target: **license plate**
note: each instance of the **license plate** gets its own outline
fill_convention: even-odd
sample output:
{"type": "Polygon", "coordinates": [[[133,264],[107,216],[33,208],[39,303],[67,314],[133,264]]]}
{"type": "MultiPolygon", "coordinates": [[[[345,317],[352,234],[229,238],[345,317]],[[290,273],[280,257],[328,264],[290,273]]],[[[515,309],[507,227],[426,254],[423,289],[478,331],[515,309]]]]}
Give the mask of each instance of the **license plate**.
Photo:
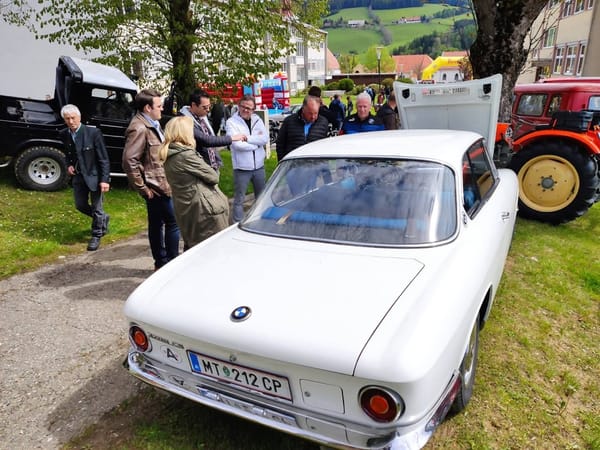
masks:
{"type": "Polygon", "coordinates": [[[287,378],[266,372],[245,367],[190,351],[188,351],[188,355],[192,371],[215,379],[246,388],[250,390],[281,398],[288,400],[292,400],[289,382],[287,378]]]}

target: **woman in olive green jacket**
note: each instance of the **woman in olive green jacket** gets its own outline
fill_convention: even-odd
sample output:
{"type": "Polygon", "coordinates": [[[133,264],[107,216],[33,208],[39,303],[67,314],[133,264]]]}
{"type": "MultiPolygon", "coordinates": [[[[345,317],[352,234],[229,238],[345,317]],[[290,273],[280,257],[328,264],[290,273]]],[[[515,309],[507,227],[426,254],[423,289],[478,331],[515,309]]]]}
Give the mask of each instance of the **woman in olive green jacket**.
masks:
{"type": "Polygon", "coordinates": [[[184,243],[184,250],[188,249],[210,236],[227,227],[229,223],[229,203],[227,198],[218,187],[219,175],[196,151],[193,129],[193,122],[190,117],[179,116],[170,120],[165,127],[165,140],[159,152],[160,159],[164,161],[164,168],[167,179],[171,188],[176,220],[179,226],[184,243]]]}

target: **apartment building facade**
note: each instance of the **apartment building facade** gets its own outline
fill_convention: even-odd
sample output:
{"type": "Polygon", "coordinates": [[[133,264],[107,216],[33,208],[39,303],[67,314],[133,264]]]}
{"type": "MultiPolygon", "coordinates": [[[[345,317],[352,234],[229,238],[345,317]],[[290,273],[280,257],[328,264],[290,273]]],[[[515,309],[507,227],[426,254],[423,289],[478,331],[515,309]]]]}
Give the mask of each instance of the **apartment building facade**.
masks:
{"type": "Polygon", "coordinates": [[[583,77],[600,76],[600,58],[594,56],[600,54],[600,9],[598,0],[550,0],[532,26],[525,47],[530,49],[527,61],[517,82],[524,83],[537,81],[541,78],[560,77],[583,77]]]}

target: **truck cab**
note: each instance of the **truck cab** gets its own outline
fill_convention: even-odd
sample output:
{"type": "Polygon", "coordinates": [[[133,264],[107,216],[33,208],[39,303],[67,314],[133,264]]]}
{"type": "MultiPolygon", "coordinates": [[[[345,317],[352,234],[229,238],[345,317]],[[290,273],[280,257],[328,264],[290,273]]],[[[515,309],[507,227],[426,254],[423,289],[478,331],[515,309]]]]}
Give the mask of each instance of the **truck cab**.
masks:
{"type": "Polygon", "coordinates": [[[547,81],[528,84],[516,85],[514,91],[514,98],[512,114],[513,118],[512,123],[513,139],[517,139],[521,136],[534,130],[538,127],[551,124],[554,113],[563,111],[600,110],[600,78],[598,81],[586,79],[581,81],[567,81],[562,79],[553,82],[547,81]]]}
{"type": "Polygon", "coordinates": [[[133,101],[137,92],[137,85],[117,68],[77,58],[60,56],[56,70],[54,98],[45,100],[0,96],[0,135],[4,144],[0,152],[0,166],[13,165],[17,182],[27,189],[46,191],[52,191],[64,188],[68,181],[64,148],[58,132],[65,127],[59,112],[63,106],[70,103],[78,106],[82,114],[82,123],[99,128],[103,133],[110,160],[111,175],[118,176],[123,175],[121,165],[122,153],[125,141],[125,130],[135,112],[133,101]]]}

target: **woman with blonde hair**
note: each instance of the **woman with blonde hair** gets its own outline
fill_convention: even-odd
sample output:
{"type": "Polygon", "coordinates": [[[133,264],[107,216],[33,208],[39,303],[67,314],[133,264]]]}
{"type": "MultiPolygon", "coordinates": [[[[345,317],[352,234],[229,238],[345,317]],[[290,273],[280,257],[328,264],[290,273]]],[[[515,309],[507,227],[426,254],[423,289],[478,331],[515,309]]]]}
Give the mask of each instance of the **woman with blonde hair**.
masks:
{"type": "Polygon", "coordinates": [[[184,243],[184,251],[205,239],[228,226],[229,218],[229,203],[227,198],[218,187],[219,175],[196,151],[196,147],[193,130],[193,120],[186,116],[178,116],[170,120],[165,127],[165,141],[159,151],[159,157],[164,163],[164,168],[167,179],[171,187],[176,220],[179,226],[184,243]]]}

